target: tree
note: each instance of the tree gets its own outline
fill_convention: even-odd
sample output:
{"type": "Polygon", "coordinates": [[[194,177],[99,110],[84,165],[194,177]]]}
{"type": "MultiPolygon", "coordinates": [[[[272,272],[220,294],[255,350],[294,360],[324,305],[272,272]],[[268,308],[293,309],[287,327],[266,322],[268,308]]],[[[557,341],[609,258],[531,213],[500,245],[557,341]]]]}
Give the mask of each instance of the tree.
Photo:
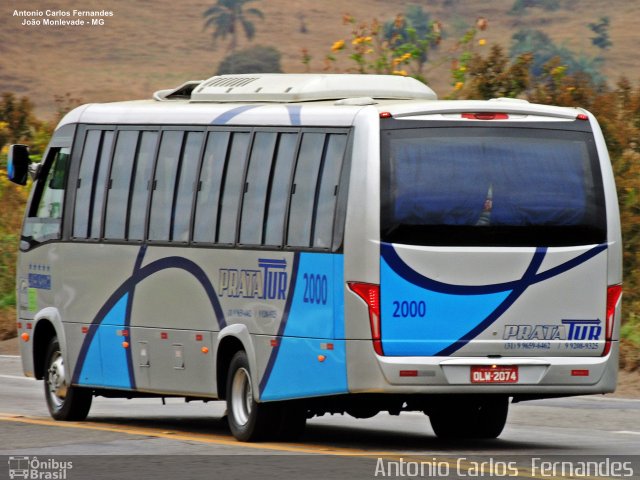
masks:
{"type": "Polygon", "coordinates": [[[528,8],[541,8],[547,11],[554,11],[560,8],[559,2],[556,0],[515,0],[515,1],[511,9],[508,13],[512,15],[521,15],[526,14],[528,8]]]}
{"type": "Polygon", "coordinates": [[[609,17],[605,16],[604,17],[600,17],[599,21],[595,23],[589,23],[588,25],[589,27],[595,35],[591,40],[592,44],[597,47],[604,50],[605,50],[613,45],[609,37],[609,27],[610,21],[609,17]]]}
{"type": "Polygon", "coordinates": [[[280,62],[281,54],[276,48],[269,46],[258,46],[241,50],[231,54],[224,58],[220,64],[216,73],[217,75],[230,74],[255,73],[282,73],[280,62]]]}
{"type": "Polygon", "coordinates": [[[526,90],[529,84],[529,68],[533,57],[528,54],[522,54],[510,62],[499,45],[493,45],[489,53],[485,58],[476,53],[470,60],[467,67],[468,81],[460,96],[473,99],[488,99],[500,97],[514,98],[526,90]]]}
{"type": "Polygon", "coordinates": [[[232,52],[237,48],[238,42],[238,32],[241,28],[247,39],[252,40],[255,35],[255,27],[250,19],[251,17],[263,19],[264,15],[262,11],[256,8],[247,8],[246,10],[244,5],[255,0],[217,0],[216,4],[205,11],[203,15],[206,19],[204,29],[213,28],[213,36],[214,42],[219,39],[225,40],[228,36],[232,37],[229,46],[232,52]]]}
{"type": "Polygon", "coordinates": [[[428,60],[427,56],[429,50],[437,48],[441,40],[440,24],[431,20],[429,13],[425,12],[421,6],[415,5],[411,5],[406,8],[404,15],[398,15],[394,20],[385,22],[384,27],[384,37],[392,48],[402,53],[411,53],[413,58],[418,61],[418,68],[417,72],[421,75],[424,66],[428,60]]]}
{"type": "Polygon", "coordinates": [[[0,149],[7,143],[14,143],[30,139],[32,134],[31,125],[33,122],[33,108],[30,100],[26,97],[17,98],[13,93],[6,92],[1,95],[0,102],[0,149]]]}
{"type": "Polygon", "coordinates": [[[531,73],[532,77],[539,77],[545,75],[544,68],[553,58],[558,58],[561,65],[565,66],[569,75],[581,72],[591,77],[594,83],[601,83],[605,80],[601,72],[603,58],[598,56],[593,57],[585,54],[577,54],[565,46],[556,44],[548,35],[538,30],[530,29],[522,29],[513,34],[510,52],[511,59],[526,54],[532,54],[531,73]]]}

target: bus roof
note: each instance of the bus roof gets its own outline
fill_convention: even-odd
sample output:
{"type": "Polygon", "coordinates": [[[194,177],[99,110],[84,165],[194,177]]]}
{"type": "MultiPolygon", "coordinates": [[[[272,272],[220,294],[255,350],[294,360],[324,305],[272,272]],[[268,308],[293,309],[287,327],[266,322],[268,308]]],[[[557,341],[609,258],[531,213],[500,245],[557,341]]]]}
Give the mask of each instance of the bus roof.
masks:
{"type": "Polygon", "coordinates": [[[356,115],[362,108],[373,107],[396,118],[404,118],[439,115],[444,117],[461,112],[503,112],[508,114],[553,119],[575,119],[583,110],[534,104],[523,100],[502,98],[487,101],[465,100],[438,100],[434,92],[427,86],[413,78],[390,75],[314,74],[257,74],[253,75],[220,75],[203,81],[188,81],[176,88],[155,92],[153,99],[101,104],[91,104],[78,107],[62,119],[59,126],[70,123],[113,124],[274,125],[300,125],[351,126],[356,115]]]}

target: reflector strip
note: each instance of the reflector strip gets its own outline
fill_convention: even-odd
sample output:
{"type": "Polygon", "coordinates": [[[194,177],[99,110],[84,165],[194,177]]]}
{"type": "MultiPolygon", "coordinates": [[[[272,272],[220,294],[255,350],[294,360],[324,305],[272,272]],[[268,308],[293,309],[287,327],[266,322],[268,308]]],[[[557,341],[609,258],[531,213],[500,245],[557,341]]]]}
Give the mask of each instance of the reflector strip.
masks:
{"type": "Polygon", "coordinates": [[[572,370],[571,373],[572,376],[580,377],[584,377],[589,376],[589,370],[583,369],[578,369],[576,370],[572,370]]]}
{"type": "Polygon", "coordinates": [[[399,375],[401,377],[417,377],[418,375],[418,371],[416,370],[400,370],[399,375]]]}

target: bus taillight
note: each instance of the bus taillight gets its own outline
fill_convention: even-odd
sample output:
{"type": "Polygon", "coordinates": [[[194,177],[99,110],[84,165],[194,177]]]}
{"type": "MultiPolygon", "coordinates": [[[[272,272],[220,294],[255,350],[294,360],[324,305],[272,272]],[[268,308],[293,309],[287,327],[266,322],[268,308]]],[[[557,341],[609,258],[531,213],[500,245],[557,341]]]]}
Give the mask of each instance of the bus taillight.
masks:
{"type": "Polygon", "coordinates": [[[379,285],[366,283],[354,282],[348,282],[349,288],[361,298],[367,304],[368,308],[372,339],[375,352],[379,355],[384,355],[381,339],[380,314],[380,289],[379,285]]]}
{"type": "Polygon", "coordinates": [[[606,318],[605,339],[605,347],[602,356],[608,355],[611,349],[611,344],[613,335],[615,314],[615,310],[622,294],[622,285],[614,285],[607,288],[606,318]]]}

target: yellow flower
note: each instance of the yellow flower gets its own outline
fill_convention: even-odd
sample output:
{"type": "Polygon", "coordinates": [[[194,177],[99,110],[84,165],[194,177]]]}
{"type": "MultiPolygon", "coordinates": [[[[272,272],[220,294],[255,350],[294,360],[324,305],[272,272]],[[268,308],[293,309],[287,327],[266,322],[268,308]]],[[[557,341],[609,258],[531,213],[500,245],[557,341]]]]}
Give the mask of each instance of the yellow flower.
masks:
{"type": "Polygon", "coordinates": [[[478,45],[482,46],[486,45],[486,39],[482,38],[478,40],[478,45]]]}
{"type": "Polygon", "coordinates": [[[391,73],[395,75],[407,76],[409,74],[404,70],[395,70],[391,73]]]}
{"type": "Polygon", "coordinates": [[[457,90],[461,90],[463,88],[464,84],[463,82],[457,82],[454,87],[456,91],[457,90]]]}
{"type": "Polygon", "coordinates": [[[460,66],[459,71],[461,72],[465,72],[466,70],[466,66],[462,65],[464,66],[460,66]]]}
{"type": "Polygon", "coordinates": [[[411,58],[412,54],[410,53],[404,53],[406,54],[402,55],[401,60],[404,61],[405,61],[411,58]]]}
{"type": "Polygon", "coordinates": [[[371,48],[370,48],[366,50],[365,53],[365,54],[369,54],[373,53],[374,50],[371,48]]]}
{"type": "Polygon", "coordinates": [[[338,40],[332,45],[331,50],[335,52],[336,51],[342,50],[344,48],[345,44],[344,40],[338,40]]]}

